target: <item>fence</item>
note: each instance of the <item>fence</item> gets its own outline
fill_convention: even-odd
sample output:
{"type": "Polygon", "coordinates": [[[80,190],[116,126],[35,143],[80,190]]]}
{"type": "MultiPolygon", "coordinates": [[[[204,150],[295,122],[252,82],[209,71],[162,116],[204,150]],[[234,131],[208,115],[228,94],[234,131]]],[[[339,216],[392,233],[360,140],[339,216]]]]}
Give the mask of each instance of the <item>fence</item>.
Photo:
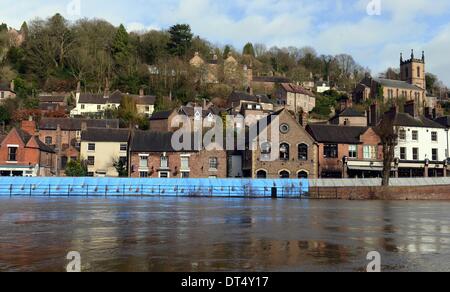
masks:
{"type": "Polygon", "coordinates": [[[115,179],[109,178],[0,178],[0,196],[59,197],[63,196],[70,197],[123,197],[127,196],[142,197],[215,197],[244,198],[270,198],[274,197],[287,198],[300,198],[305,197],[309,190],[308,180],[270,180],[204,179],[127,179],[119,178],[115,179]]]}

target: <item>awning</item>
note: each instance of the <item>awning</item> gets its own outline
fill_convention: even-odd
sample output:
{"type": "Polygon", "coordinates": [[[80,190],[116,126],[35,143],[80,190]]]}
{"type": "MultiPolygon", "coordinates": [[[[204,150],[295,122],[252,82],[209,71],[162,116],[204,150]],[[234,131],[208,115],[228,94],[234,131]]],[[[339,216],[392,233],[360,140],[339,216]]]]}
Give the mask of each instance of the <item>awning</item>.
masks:
{"type": "Polygon", "coordinates": [[[373,171],[382,172],[383,168],[382,167],[370,166],[353,166],[349,165],[348,168],[349,170],[366,171],[373,171]]]}

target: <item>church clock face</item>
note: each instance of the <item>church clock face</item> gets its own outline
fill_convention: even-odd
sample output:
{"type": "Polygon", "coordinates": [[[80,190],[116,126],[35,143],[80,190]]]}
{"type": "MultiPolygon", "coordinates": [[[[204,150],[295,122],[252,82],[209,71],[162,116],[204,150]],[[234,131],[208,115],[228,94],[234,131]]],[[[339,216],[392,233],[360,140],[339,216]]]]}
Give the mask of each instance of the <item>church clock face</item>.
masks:
{"type": "Polygon", "coordinates": [[[282,124],[280,127],[280,132],[284,134],[287,134],[289,132],[290,128],[288,124],[282,124]]]}

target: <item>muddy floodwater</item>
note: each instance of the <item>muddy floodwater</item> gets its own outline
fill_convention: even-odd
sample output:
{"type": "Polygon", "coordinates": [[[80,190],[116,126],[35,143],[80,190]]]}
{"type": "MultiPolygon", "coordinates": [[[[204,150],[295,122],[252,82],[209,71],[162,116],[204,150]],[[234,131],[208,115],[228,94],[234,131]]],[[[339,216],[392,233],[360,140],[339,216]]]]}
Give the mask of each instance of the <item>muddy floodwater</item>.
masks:
{"type": "Polygon", "coordinates": [[[82,271],[328,271],[364,271],[368,263],[367,254],[373,250],[381,253],[382,271],[450,271],[450,202],[382,202],[274,200],[163,198],[127,199],[0,198],[0,271],[65,271],[68,261],[65,256],[71,251],[80,252],[82,271]]]}

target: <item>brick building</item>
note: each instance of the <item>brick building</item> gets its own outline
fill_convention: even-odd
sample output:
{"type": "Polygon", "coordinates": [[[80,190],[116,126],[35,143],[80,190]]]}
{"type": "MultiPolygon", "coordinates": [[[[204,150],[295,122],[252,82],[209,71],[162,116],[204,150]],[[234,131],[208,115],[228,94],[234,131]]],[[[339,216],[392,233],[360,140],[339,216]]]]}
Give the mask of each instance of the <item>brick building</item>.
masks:
{"type": "Polygon", "coordinates": [[[357,127],[337,125],[333,125],[311,124],[306,128],[318,144],[317,158],[319,174],[319,178],[344,178],[351,177],[368,178],[381,176],[383,155],[381,142],[379,137],[372,127],[357,127]]]}
{"type": "Polygon", "coordinates": [[[55,153],[53,149],[42,142],[37,135],[35,125],[33,121],[24,121],[22,124],[22,129],[14,128],[2,139],[0,146],[0,176],[25,176],[29,177],[42,176],[50,176],[54,175],[55,153]]]}
{"type": "Polygon", "coordinates": [[[283,109],[267,117],[267,127],[259,126],[258,133],[256,150],[254,152],[248,147],[244,154],[243,163],[244,177],[261,178],[316,178],[318,173],[317,170],[317,146],[314,140],[304,128],[296,119],[293,114],[286,109],[283,109]],[[279,136],[279,145],[273,145],[272,136],[272,130],[279,136]],[[268,160],[269,157],[274,157],[274,160],[268,160]],[[278,153],[272,153],[277,149],[278,153]]]}
{"type": "Polygon", "coordinates": [[[177,151],[172,148],[172,137],[173,133],[167,132],[137,131],[131,134],[129,156],[129,160],[130,177],[153,178],[227,178],[227,158],[226,151],[208,151],[204,150],[196,151],[191,150],[183,151],[177,151]]]}

